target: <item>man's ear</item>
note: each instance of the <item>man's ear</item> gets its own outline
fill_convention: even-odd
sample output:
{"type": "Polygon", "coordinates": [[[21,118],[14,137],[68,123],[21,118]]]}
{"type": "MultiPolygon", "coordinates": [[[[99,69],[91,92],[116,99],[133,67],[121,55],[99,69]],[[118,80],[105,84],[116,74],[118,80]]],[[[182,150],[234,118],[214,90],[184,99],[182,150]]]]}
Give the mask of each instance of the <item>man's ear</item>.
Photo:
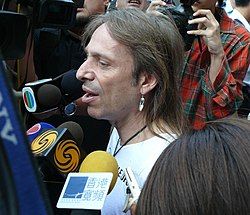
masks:
{"type": "Polygon", "coordinates": [[[155,76],[151,74],[149,74],[145,72],[143,72],[140,77],[139,79],[139,83],[141,87],[140,92],[141,90],[141,94],[145,94],[149,92],[153,89],[155,88],[155,87],[158,83],[158,82],[155,76]]]}

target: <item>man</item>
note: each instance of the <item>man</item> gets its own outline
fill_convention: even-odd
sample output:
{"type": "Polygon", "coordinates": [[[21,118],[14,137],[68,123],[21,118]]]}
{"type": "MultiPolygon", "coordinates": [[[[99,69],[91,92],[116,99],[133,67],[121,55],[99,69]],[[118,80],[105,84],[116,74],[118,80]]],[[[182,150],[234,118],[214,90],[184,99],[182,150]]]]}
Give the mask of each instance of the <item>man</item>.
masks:
{"type": "MultiPolygon", "coordinates": [[[[194,127],[202,127],[206,121],[222,118],[233,114],[237,111],[241,104],[243,99],[242,92],[242,83],[250,61],[249,50],[250,34],[244,27],[234,22],[226,15],[225,11],[216,6],[217,0],[200,0],[191,5],[195,12],[192,20],[189,20],[189,24],[198,24],[197,30],[188,31],[188,34],[198,35],[191,49],[186,55],[184,68],[181,74],[181,91],[185,112],[189,118],[194,127]]],[[[219,7],[223,1],[218,1],[219,7]]]]}
{"type": "Polygon", "coordinates": [[[131,8],[137,8],[141,10],[146,11],[150,6],[152,11],[153,9],[151,8],[158,6],[164,6],[169,5],[171,6],[176,4],[176,1],[179,5],[179,2],[178,1],[168,0],[161,1],[161,0],[127,0],[117,0],[116,4],[116,8],[118,9],[131,8]]]}
{"type": "Polygon", "coordinates": [[[85,94],[82,98],[82,102],[87,104],[87,113],[94,118],[108,120],[115,128],[112,133],[107,149],[118,161],[119,169],[119,175],[115,187],[107,197],[101,214],[122,214],[125,203],[127,186],[124,171],[130,166],[141,189],[151,168],[163,149],[182,131],[186,121],[183,116],[182,107],[178,91],[178,73],[182,67],[183,57],[183,46],[181,37],[172,21],[163,18],[148,14],[136,9],[114,11],[98,18],[91,22],[85,32],[84,39],[84,45],[88,57],[77,71],[77,78],[83,82],[82,88],[85,94]]]}
{"type": "Polygon", "coordinates": [[[116,7],[119,9],[130,8],[134,7],[132,8],[137,8],[144,11],[148,8],[149,4],[150,1],[146,0],[117,0],[116,5],[116,7]]]}

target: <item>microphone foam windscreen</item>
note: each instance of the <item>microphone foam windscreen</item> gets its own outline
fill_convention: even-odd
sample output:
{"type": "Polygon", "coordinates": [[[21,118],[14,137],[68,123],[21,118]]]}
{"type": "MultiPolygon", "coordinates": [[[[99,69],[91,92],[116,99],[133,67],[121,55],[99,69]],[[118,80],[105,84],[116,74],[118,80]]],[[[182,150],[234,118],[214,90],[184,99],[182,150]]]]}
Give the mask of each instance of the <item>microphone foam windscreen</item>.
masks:
{"type": "Polygon", "coordinates": [[[75,100],[79,98],[83,95],[82,86],[82,82],[76,78],[76,70],[72,70],[74,69],[71,70],[65,73],[64,74],[62,78],[61,84],[61,88],[63,95],[66,95],[70,100],[70,102],[75,100]]]}
{"type": "Polygon", "coordinates": [[[51,84],[44,84],[38,89],[37,94],[38,101],[41,106],[45,108],[52,108],[57,107],[57,106],[60,102],[62,96],[59,88],[51,84]]]}
{"type": "Polygon", "coordinates": [[[84,135],[82,127],[77,123],[72,121],[69,121],[64,123],[57,127],[60,128],[67,128],[78,144],[81,145],[83,142],[84,135]]]}
{"type": "Polygon", "coordinates": [[[118,164],[115,158],[110,154],[104,151],[99,151],[99,150],[91,153],[84,159],[80,167],[79,172],[87,172],[85,173],[94,172],[112,172],[113,174],[113,176],[109,190],[109,194],[115,185],[118,175],[118,164]]]}

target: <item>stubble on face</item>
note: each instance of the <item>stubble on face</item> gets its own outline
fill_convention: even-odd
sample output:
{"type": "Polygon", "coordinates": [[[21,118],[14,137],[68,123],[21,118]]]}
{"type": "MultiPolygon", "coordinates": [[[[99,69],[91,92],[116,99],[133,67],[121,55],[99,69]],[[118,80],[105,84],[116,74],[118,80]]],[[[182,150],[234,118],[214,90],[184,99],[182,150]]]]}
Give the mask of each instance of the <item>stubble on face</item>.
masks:
{"type": "Polygon", "coordinates": [[[128,48],[111,37],[106,25],[104,23],[95,31],[87,47],[88,54],[93,65],[89,65],[95,74],[95,81],[86,81],[86,87],[99,89],[99,98],[94,102],[89,104],[88,113],[93,117],[99,119],[105,119],[111,121],[116,121],[126,117],[132,112],[136,111],[138,103],[139,91],[138,86],[132,86],[132,73],[134,66],[133,58],[128,48]],[[108,66],[106,67],[99,66],[99,60],[107,62],[108,66]]]}

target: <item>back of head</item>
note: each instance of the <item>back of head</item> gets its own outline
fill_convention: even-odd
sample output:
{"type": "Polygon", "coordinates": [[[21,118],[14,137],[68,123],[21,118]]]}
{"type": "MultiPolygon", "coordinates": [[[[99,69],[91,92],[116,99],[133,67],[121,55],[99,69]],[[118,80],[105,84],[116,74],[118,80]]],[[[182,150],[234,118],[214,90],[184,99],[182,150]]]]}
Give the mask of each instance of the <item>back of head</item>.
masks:
{"type": "Polygon", "coordinates": [[[153,122],[157,124],[162,124],[157,122],[165,121],[172,130],[177,133],[181,131],[182,123],[183,122],[182,107],[178,91],[178,78],[182,69],[183,61],[184,47],[182,39],[173,21],[164,15],[158,16],[151,14],[147,14],[137,9],[125,9],[111,12],[92,21],[85,32],[84,38],[85,47],[93,33],[101,24],[105,23],[112,37],[120,43],[126,46],[133,57],[134,61],[133,78],[133,85],[136,85],[141,74],[145,73],[156,76],[158,84],[150,93],[149,97],[145,101],[144,111],[148,126],[153,122]]]}
{"type": "Polygon", "coordinates": [[[249,214],[250,208],[250,144],[250,122],[237,119],[226,119],[208,123],[204,129],[194,131],[184,134],[165,149],[155,164],[146,182],[137,205],[137,214],[156,214],[160,215],[171,214],[201,214],[205,215],[216,214],[249,214]]]}

